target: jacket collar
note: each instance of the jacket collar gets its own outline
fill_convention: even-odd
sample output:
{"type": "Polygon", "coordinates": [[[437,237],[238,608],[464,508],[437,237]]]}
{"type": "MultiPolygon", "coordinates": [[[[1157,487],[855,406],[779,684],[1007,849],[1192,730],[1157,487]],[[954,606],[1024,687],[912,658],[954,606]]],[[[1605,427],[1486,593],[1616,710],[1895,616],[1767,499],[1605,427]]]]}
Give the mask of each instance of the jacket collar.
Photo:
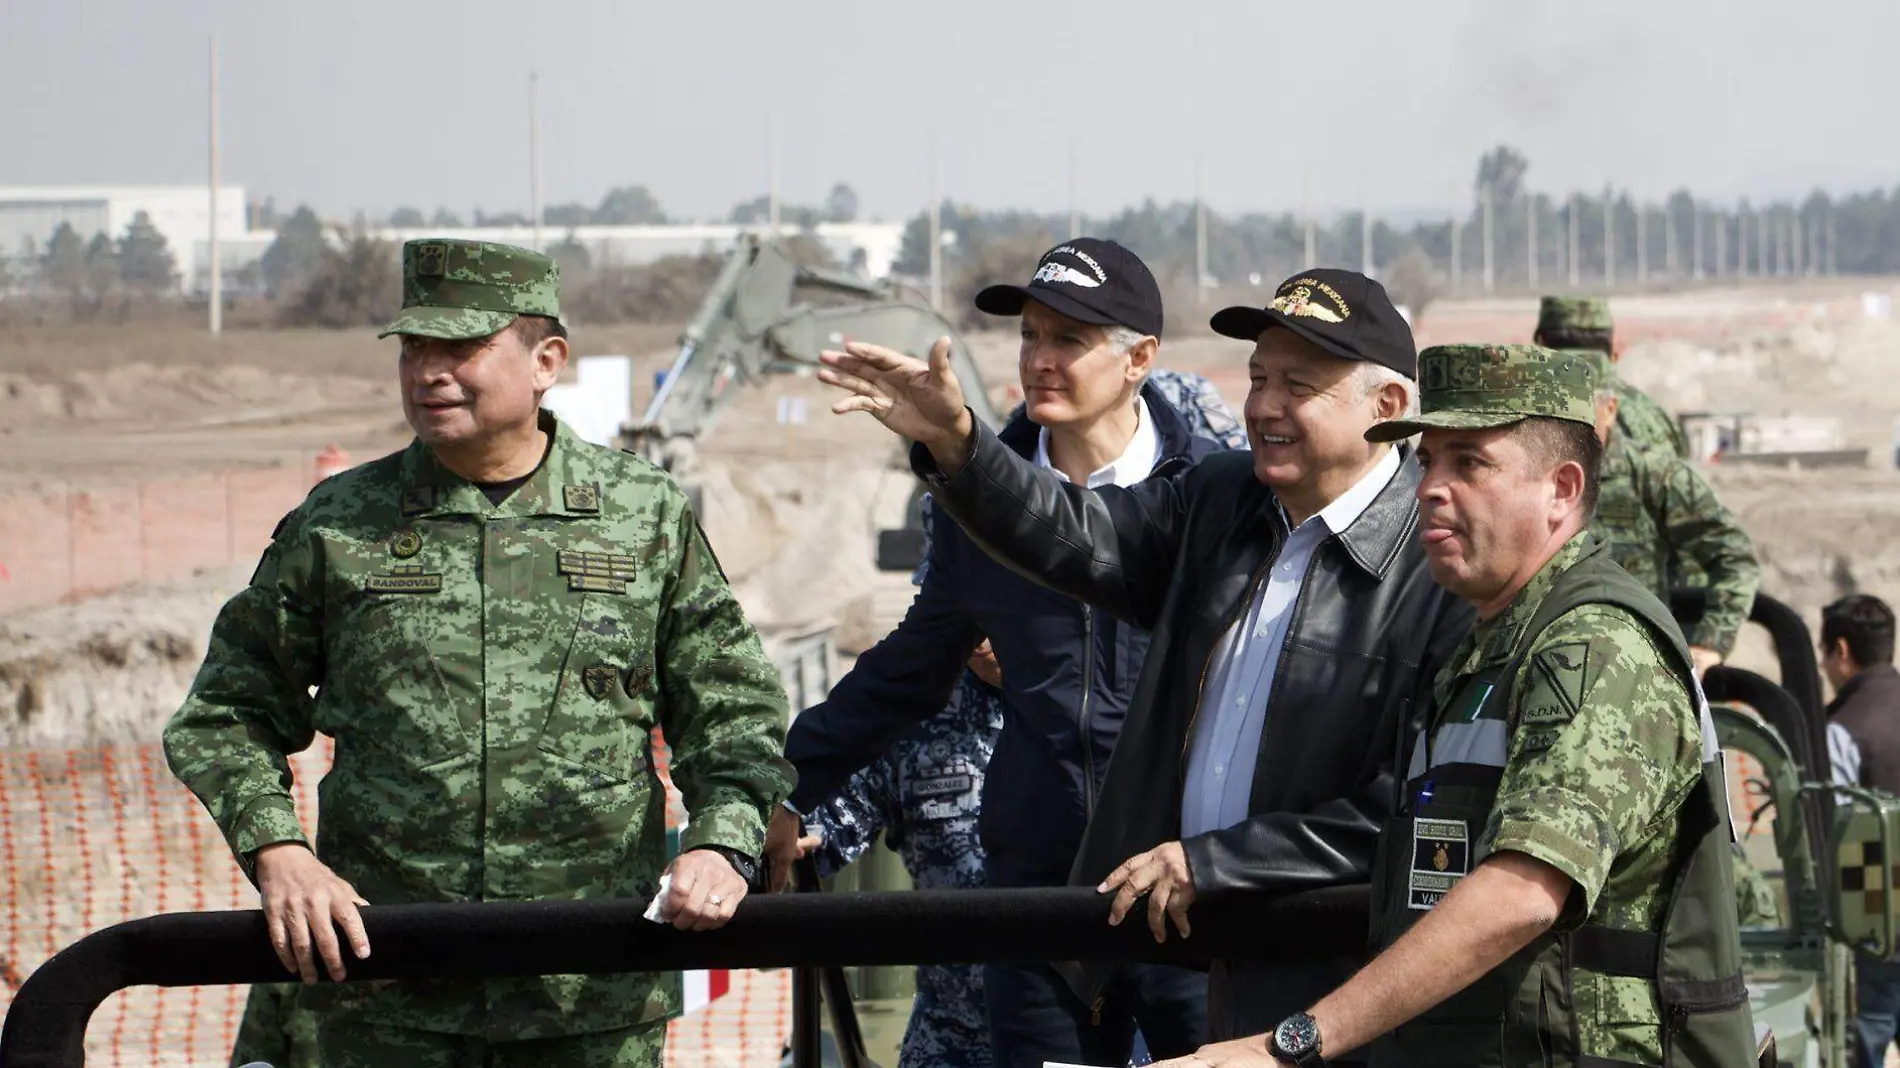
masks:
{"type": "Polygon", "coordinates": [[[1877,685],[1900,681],[1900,671],[1892,663],[1876,665],[1862,670],[1842,685],[1826,708],[1825,713],[1830,717],[1840,711],[1864,685],[1873,684],[1877,685]]]}
{"type": "MultiPolygon", "coordinates": [[[[1143,382],[1141,396],[1147,405],[1159,443],[1155,472],[1159,472],[1173,461],[1195,459],[1215,447],[1210,443],[1203,450],[1185,420],[1161,391],[1152,382],[1143,382]]],[[[1027,419],[1024,406],[1018,405],[997,434],[999,441],[1026,459],[1035,459],[1041,427],[1027,419]]]]}
{"type": "Polygon", "coordinates": [[[1366,573],[1376,578],[1383,578],[1415,535],[1417,524],[1416,490],[1422,476],[1410,443],[1402,443],[1393,447],[1399,450],[1399,466],[1387,484],[1352,524],[1334,537],[1350,559],[1366,573]]]}
{"type": "Polygon", "coordinates": [[[479,487],[446,468],[429,448],[416,439],[401,453],[401,513],[407,518],[422,516],[470,515],[489,517],[556,515],[563,516],[598,515],[602,509],[602,496],[598,478],[586,471],[581,452],[582,442],[546,408],[539,412],[539,427],[553,437],[547,455],[526,482],[498,506],[492,506],[479,487]]]}

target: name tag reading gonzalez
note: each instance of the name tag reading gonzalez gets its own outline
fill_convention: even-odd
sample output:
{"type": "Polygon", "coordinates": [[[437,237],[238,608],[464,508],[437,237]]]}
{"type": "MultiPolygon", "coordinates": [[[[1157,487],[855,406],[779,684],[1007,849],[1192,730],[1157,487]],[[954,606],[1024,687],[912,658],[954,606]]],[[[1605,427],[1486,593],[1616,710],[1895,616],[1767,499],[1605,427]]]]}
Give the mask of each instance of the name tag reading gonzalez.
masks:
{"type": "Polygon", "coordinates": [[[1465,821],[1420,818],[1414,820],[1413,863],[1409,878],[1408,908],[1415,910],[1431,910],[1469,869],[1468,829],[1465,821]]]}

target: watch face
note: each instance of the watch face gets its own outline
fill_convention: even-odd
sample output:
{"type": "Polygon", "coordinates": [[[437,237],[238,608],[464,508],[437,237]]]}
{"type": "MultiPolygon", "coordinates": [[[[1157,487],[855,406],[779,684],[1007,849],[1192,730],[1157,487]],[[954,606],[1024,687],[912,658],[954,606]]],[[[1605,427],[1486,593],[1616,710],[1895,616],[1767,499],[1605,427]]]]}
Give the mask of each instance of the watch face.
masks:
{"type": "Polygon", "coordinates": [[[1302,1013],[1286,1019],[1275,1030],[1275,1044],[1286,1053],[1294,1055],[1304,1054],[1313,1048],[1317,1039],[1317,1030],[1316,1023],[1310,1015],[1302,1013]]]}

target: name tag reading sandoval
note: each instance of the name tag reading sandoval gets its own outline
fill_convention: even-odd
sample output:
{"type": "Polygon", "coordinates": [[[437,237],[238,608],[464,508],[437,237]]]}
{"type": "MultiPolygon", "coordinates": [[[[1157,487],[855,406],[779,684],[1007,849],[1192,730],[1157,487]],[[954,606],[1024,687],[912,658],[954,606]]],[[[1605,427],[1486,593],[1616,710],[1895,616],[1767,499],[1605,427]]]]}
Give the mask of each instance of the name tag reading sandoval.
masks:
{"type": "Polygon", "coordinates": [[[1409,879],[1408,908],[1415,910],[1431,910],[1469,869],[1468,829],[1465,821],[1420,818],[1414,820],[1413,864],[1409,879]]]}

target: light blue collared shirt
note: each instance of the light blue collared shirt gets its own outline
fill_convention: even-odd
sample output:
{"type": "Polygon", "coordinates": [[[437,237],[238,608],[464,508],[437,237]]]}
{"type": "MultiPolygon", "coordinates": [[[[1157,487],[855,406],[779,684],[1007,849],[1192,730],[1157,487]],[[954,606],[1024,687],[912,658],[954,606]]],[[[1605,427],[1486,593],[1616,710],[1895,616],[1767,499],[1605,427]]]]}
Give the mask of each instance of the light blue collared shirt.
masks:
{"type": "MultiPolygon", "coordinates": [[[[1349,528],[1388,484],[1399,468],[1399,450],[1388,448],[1383,458],[1355,484],[1326,507],[1291,530],[1264,582],[1256,587],[1249,610],[1228,630],[1214,649],[1213,666],[1201,702],[1198,728],[1190,743],[1181,812],[1182,838],[1223,830],[1249,817],[1254,774],[1270,691],[1292,616],[1313,556],[1324,540],[1349,528]]],[[[1278,515],[1284,527],[1288,520],[1282,509],[1278,515]]]]}

